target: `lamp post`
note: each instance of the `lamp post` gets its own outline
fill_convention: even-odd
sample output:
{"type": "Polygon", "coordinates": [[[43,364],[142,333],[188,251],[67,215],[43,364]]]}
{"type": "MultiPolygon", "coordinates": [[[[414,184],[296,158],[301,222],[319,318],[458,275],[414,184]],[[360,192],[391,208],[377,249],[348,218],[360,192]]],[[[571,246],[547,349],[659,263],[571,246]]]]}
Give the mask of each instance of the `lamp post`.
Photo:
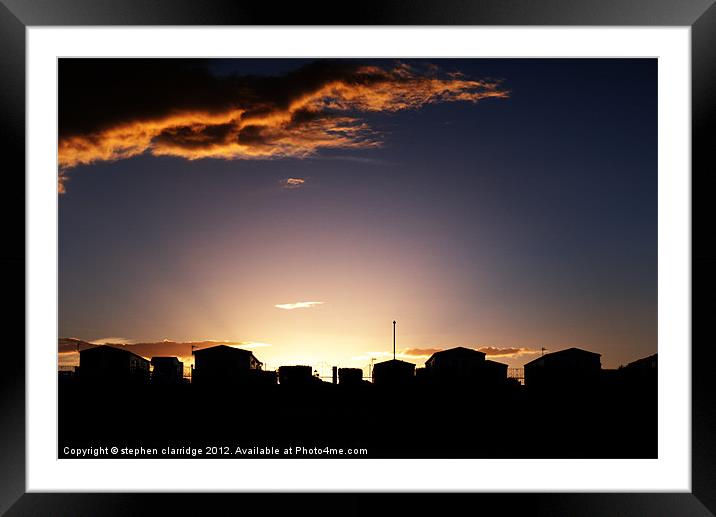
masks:
{"type": "Polygon", "coordinates": [[[396,360],[396,322],[394,319],[393,324],[393,355],[394,355],[393,359],[396,360]]]}

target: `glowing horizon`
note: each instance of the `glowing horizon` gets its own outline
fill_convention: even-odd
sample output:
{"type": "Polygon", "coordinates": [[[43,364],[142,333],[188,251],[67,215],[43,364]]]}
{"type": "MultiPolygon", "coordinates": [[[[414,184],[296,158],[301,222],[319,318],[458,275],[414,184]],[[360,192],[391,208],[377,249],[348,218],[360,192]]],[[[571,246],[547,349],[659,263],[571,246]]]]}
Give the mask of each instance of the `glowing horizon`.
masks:
{"type": "MultiPolygon", "coordinates": [[[[384,360],[393,359],[392,351],[368,351],[363,355],[346,358],[340,363],[331,363],[316,357],[308,358],[300,356],[282,358],[278,357],[266,358],[266,349],[274,344],[248,341],[244,342],[229,340],[201,340],[184,342],[165,339],[157,342],[136,342],[123,338],[104,338],[90,342],[74,338],[59,338],[58,366],[77,366],[79,362],[78,345],[81,351],[92,346],[107,345],[128,350],[149,360],[153,357],[164,356],[174,356],[184,363],[185,371],[189,371],[194,362],[193,351],[220,345],[224,345],[251,351],[263,363],[266,370],[276,370],[279,366],[298,365],[308,365],[320,371],[323,377],[328,375],[331,366],[359,368],[363,369],[366,376],[371,365],[384,360]],[[110,339],[120,339],[114,342],[110,339]]],[[[501,362],[512,359],[510,366],[515,367],[517,361],[527,362],[542,350],[520,347],[469,346],[465,347],[484,352],[487,358],[501,362]]],[[[404,348],[398,350],[396,355],[398,359],[413,363],[420,367],[434,353],[448,348],[418,349],[404,348]]]]}

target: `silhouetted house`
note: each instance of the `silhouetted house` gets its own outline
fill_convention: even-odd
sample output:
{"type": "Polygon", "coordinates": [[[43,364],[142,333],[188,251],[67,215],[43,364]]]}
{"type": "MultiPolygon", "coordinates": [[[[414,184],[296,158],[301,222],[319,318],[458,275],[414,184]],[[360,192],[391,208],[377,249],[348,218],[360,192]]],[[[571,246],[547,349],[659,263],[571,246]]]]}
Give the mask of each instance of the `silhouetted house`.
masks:
{"type": "Polygon", "coordinates": [[[429,383],[428,373],[429,373],[425,367],[418,367],[415,371],[415,377],[416,385],[423,386],[429,383]]]}
{"type": "Polygon", "coordinates": [[[78,368],[74,366],[65,366],[61,365],[58,369],[58,381],[62,383],[70,383],[76,381],[78,376],[78,368]]]}
{"type": "Polygon", "coordinates": [[[531,390],[556,389],[563,389],[567,395],[569,390],[584,388],[593,388],[599,383],[601,370],[600,354],[576,348],[570,348],[556,352],[546,354],[529,362],[524,365],[525,386],[531,390]]]}
{"type": "Polygon", "coordinates": [[[618,369],[601,369],[600,374],[600,382],[601,386],[604,390],[605,395],[617,393],[619,391],[624,389],[624,376],[622,372],[623,366],[618,369]]]}
{"type": "Polygon", "coordinates": [[[307,386],[313,384],[315,381],[312,375],[312,369],[310,366],[300,365],[294,366],[283,366],[279,367],[278,372],[279,384],[283,386],[299,387],[307,386]]]}
{"type": "Polygon", "coordinates": [[[183,380],[183,362],[179,361],[177,357],[153,357],[151,360],[151,364],[153,368],[152,373],[152,382],[158,384],[180,384],[183,380]]]}
{"type": "Polygon", "coordinates": [[[653,355],[639,359],[619,368],[618,372],[621,374],[623,381],[629,388],[634,389],[644,388],[645,389],[656,389],[658,364],[657,353],[653,355]]]}
{"type": "Polygon", "coordinates": [[[508,377],[505,381],[505,385],[509,390],[514,391],[520,391],[522,387],[522,385],[519,380],[519,379],[511,377],[508,377]]]}
{"type": "Polygon", "coordinates": [[[478,386],[482,388],[503,386],[506,381],[507,375],[507,365],[505,364],[485,359],[486,354],[476,350],[463,347],[457,347],[435,353],[426,361],[425,366],[427,380],[431,383],[444,386],[455,385],[463,386],[470,385],[478,386]]]}
{"type": "Polygon", "coordinates": [[[411,385],[415,379],[415,365],[405,361],[394,359],[375,364],[373,368],[373,383],[377,386],[388,386],[393,387],[411,385]]]}
{"type": "Polygon", "coordinates": [[[508,365],[506,364],[490,360],[486,360],[484,363],[481,381],[481,384],[492,386],[500,386],[505,384],[507,379],[507,373],[508,365]]]}
{"type": "Polygon", "coordinates": [[[82,382],[113,384],[141,384],[149,381],[149,361],[142,357],[127,350],[107,345],[98,345],[80,351],[80,378],[82,382]]]}
{"type": "Polygon", "coordinates": [[[359,368],[338,368],[339,385],[344,386],[358,386],[362,384],[363,370],[359,368]]]}
{"type": "Polygon", "coordinates": [[[262,363],[249,351],[225,345],[220,345],[193,351],[195,363],[192,373],[192,383],[201,385],[216,384],[244,384],[256,380],[258,371],[262,369],[262,363]]]}
{"type": "Polygon", "coordinates": [[[627,364],[624,368],[625,370],[633,372],[652,373],[657,371],[658,363],[658,354],[655,354],[639,359],[627,364]]]}
{"type": "Polygon", "coordinates": [[[278,375],[276,371],[253,370],[255,371],[251,372],[255,375],[256,379],[258,385],[263,387],[272,386],[276,386],[278,379],[278,375]]]}
{"type": "Polygon", "coordinates": [[[457,347],[440,351],[433,354],[425,363],[425,367],[434,371],[449,371],[454,374],[458,374],[462,371],[470,372],[482,367],[485,361],[486,354],[476,350],[463,347],[457,347]]]}

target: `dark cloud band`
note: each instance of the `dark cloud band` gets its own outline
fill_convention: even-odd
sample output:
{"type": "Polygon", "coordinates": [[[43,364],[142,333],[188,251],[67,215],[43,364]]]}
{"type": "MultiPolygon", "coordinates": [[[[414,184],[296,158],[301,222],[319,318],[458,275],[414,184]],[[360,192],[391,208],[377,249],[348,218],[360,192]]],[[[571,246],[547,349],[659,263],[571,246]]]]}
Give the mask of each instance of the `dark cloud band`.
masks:
{"type": "Polygon", "coordinates": [[[362,64],[354,61],[317,61],[284,76],[213,76],[202,62],[182,60],[62,60],[60,67],[59,163],[61,191],[68,170],[78,165],[128,158],[147,152],[157,156],[175,156],[191,160],[203,158],[241,159],[300,158],[312,155],[322,149],[372,148],[381,145],[380,135],[362,118],[364,113],[401,111],[439,102],[475,102],[487,98],[503,98],[509,95],[498,82],[468,78],[458,73],[444,73],[434,66],[397,63],[387,67],[362,64]]]}

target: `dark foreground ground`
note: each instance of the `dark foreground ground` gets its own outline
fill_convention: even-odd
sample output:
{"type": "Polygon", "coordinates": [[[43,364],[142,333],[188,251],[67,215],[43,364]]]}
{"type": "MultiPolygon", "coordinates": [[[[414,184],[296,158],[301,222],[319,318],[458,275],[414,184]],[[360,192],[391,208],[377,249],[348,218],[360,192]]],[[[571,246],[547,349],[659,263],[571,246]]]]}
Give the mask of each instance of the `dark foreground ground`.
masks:
{"type": "Polygon", "coordinates": [[[384,390],[369,384],[351,389],[326,383],[301,389],[283,386],[204,389],[190,385],[123,388],[60,383],[59,395],[59,457],[142,458],[469,458],[657,458],[657,405],[656,388],[597,390],[587,393],[564,389],[557,393],[531,393],[522,388],[489,393],[478,390],[440,389],[419,386],[406,390],[384,390]]]}

